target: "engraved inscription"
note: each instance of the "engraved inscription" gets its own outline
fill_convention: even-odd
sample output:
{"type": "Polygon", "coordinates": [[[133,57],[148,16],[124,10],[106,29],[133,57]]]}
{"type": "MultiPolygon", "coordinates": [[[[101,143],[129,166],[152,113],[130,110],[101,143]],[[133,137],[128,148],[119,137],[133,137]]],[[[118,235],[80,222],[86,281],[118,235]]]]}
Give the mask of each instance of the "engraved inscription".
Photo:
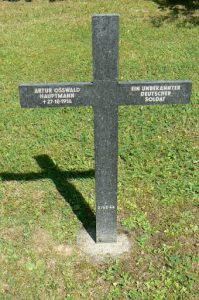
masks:
{"type": "Polygon", "coordinates": [[[42,101],[44,105],[63,104],[72,104],[76,96],[81,90],[81,88],[79,87],[57,87],[53,88],[49,87],[51,88],[35,88],[34,90],[34,94],[38,96],[42,101]]]}
{"type": "Polygon", "coordinates": [[[131,86],[131,92],[139,92],[141,98],[142,97],[143,97],[145,102],[163,102],[165,101],[167,97],[172,96],[172,92],[175,91],[179,91],[181,90],[181,86],[179,85],[145,85],[141,86],[131,86]]]}
{"type": "Polygon", "coordinates": [[[106,210],[111,209],[111,210],[115,209],[115,206],[113,205],[103,205],[99,206],[98,204],[97,209],[100,210],[106,210]]]}

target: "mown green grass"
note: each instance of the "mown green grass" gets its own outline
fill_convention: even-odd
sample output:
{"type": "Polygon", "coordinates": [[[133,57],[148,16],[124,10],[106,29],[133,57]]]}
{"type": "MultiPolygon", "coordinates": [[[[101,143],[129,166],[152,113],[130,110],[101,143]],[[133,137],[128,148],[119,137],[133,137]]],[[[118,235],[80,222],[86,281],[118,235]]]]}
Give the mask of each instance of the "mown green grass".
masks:
{"type": "Polygon", "coordinates": [[[158,11],[158,6],[152,1],[81,1],[77,0],[56,2],[40,1],[10,3],[6,1],[0,1],[2,28],[1,53],[0,144],[0,265],[0,299],[189,299],[197,299],[198,250],[198,178],[197,174],[198,162],[197,152],[198,148],[198,110],[199,88],[198,75],[199,71],[198,28],[183,16],[176,19],[159,23],[159,16],[165,17],[168,11],[158,11]],[[192,104],[184,106],[121,107],[119,111],[118,204],[118,222],[120,230],[126,231],[134,244],[130,254],[121,258],[96,265],[80,253],[76,245],[77,234],[82,225],[93,221],[91,210],[95,211],[94,178],[93,112],[91,108],[41,109],[22,110],[19,105],[18,85],[23,82],[37,82],[88,81],[92,80],[91,29],[91,15],[95,13],[115,13],[121,15],[120,46],[120,80],[188,79],[193,81],[192,104]]]}

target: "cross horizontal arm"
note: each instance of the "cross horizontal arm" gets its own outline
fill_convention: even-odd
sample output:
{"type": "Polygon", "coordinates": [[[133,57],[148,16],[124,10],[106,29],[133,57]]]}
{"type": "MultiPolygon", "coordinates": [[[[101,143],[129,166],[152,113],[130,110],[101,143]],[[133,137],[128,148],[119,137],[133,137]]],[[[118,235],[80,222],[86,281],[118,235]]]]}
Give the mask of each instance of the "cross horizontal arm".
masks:
{"type": "Polygon", "coordinates": [[[53,83],[27,84],[23,84],[19,86],[20,98],[21,107],[27,108],[42,107],[68,107],[83,106],[87,106],[92,105],[92,90],[93,84],[85,82],[86,83],[80,83],[53,83]]]}
{"type": "Polygon", "coordinates": [[[137,82],[131,81],[133,82],[119,82],[118,87],[118,97],[119,105],[152,105],[173,104],[185,104],[190,102],[191,90],[191,81],[153,81],[137,82]]]}

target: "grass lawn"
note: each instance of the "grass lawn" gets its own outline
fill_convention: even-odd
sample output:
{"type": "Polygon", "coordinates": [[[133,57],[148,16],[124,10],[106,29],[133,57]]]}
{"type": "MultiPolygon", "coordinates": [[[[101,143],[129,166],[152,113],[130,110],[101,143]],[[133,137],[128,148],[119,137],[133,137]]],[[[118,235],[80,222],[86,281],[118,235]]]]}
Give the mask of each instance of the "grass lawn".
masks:
{"type": "Polygon", "coordinates": [[[14,2],[0,1],[1,29],[1,52],[0,145],[0,299],[68,299],[72,300],[83,299],[172,299],[198,299],[197,281],[199,268],[198,249],[198,180],[197,171],[199,162],[198,153],[199,48],[197,10],[189,17],[185,14],[180,14],[175,18],[171,18],[171,11],[158,9],[158,1],[142,0],[137,1],[129,0],[118,1],[70,0],[53,2],[34,0],[29,3],[24,1],[14,2]],[[176,80],[185,79],[193,81],[192,103],[188,105],[177,105],[146,107],[127,106],[119,108],[118,207],[118,224],[119,230],[127,233],[133,244],[131,253],[116,260],[109,260],[104,263],[96,264],[78,250],[76,239],[81,226],[94,223],[95,203],[93,115],[92,108],[20,109],[18,87],[20,83],[37,82],[92,81],[91,15],[96,13],[120,13],[120,80],[176,80]]]}

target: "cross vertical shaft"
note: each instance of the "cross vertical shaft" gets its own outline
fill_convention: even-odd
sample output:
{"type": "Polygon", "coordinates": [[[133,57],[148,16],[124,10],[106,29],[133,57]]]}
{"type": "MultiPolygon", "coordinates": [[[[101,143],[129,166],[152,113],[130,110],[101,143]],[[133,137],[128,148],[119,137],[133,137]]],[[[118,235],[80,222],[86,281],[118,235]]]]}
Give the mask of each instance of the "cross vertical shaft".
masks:
{"type": "Polygon", "coordinates": [[[119,15],[112,14],[110,15],[94,15],[92,19],[92,30],[93,62],[93,73],[94,81],[99,81],[97,80],[104,81],[113,81],[118,79],[118,66],[119,32],[119,15]]]}
{"type": "Polygon", "coordinates": [[[116,242],[117,236],[117,151],[118,146],[117,139],[118,134],[117,125],[118,109],[115,105],[112,109],[100,108],[94,108],[94,120],[95,142],[95,166],[96,198],[96,242],[116,242]]]}
{"type": "Polygon", "coordinates": [[[96,16],[93,16],[93,58],[94,80],[94,84],[96,84],[96,89],[100,91],[97,95],[96,103],[94,107],[95,156],[95,170],[96,192],[96,242],[116,242],[117,238],[117,167],[118,145],[118,106],[114,102],[115,98],[111,90],[115,90],[110,88],[116,84],[118,76],[118,52],[119,30],[119,15],[96,16]]]}

